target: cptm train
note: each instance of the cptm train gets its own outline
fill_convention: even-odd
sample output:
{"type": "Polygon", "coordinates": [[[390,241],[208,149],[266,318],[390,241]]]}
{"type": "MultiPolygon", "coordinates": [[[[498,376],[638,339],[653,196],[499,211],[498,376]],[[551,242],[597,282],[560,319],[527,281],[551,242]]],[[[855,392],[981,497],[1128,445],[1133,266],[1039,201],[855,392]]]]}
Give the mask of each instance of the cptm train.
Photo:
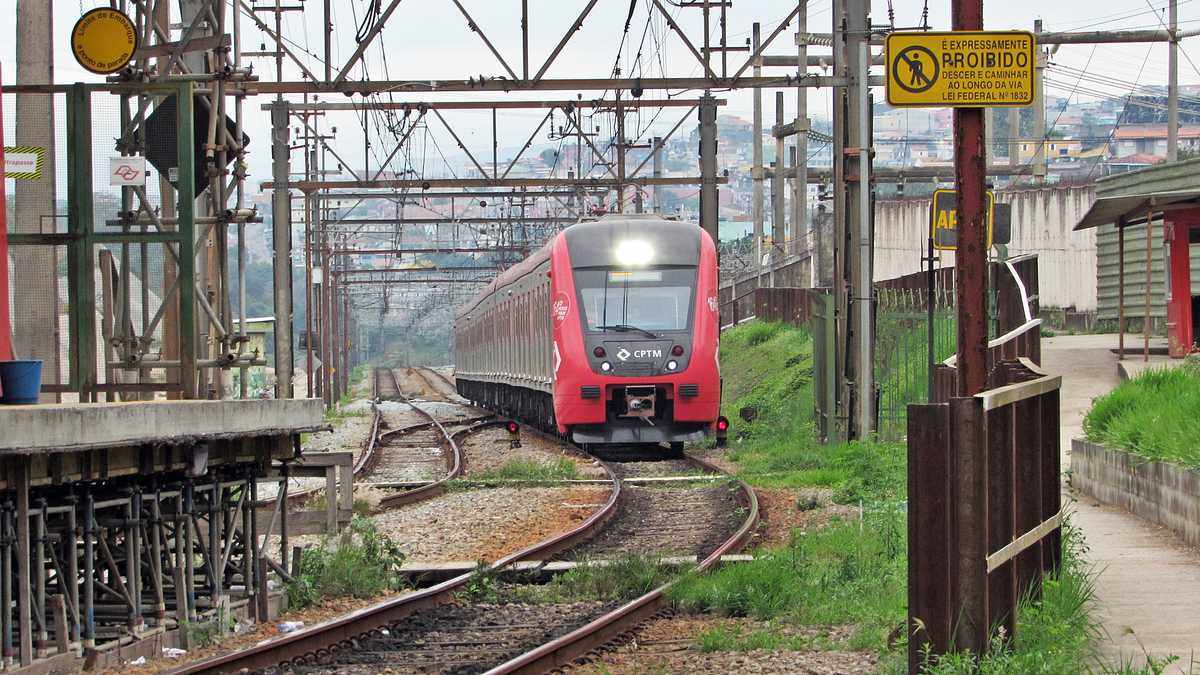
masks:
{"type": "Polygon", "coordinates": [[[486,289],[459,310],[455,324],[457,390],[462,396],[484,407],[565,436],[584,447],[665,444],[677,455],[685,443],[702,440],[710,431],[722,437],[729,423],[719,416],[721,385],[718,357],[719,315],[716,249],[710,236],[696,225],[649,216],[613,215],[574,224],[552,238],[543,248],[496,278],[486,289]]]}

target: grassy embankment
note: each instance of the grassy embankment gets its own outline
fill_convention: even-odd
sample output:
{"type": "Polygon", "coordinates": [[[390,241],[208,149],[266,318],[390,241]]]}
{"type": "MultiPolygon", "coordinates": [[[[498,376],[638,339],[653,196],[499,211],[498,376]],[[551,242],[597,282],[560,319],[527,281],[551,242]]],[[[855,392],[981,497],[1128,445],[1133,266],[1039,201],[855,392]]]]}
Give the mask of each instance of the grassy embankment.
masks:
{"type": "MultiPolygon", "coordinates": [[[[721,353],[725,392],[725,415],[736,421],[729,456],[745,480],[758,487],[814,489],[836,503],[855,507],[862,516],[835,518],[826,526],[806,532],[793,531],[788,545],[759,551],[754,562],[725,567],[707,576],[688,577],[671,590],[670,597],[680,609],[765,620],[778,627],[746,634],[719,629],[700,635],[699,647],[708,650],[742,650],[769,648],[866,650],[881,655],[880,671],[902,673],[905,661],[906,567],[906,451],[903,443],[852,443],[824,446],[815,441],[811,381],[812,345],[807,333],[786,326],[751,323],[722,335],[721,353]],[[754,423],[741,422],[738,412],[751,407],[758,413],[754,423]],[[798,634],[785,627],[816,627],[798,634]]],[[[983,672],[1083,673],[1091,660],[1090,643],[1096,631],[1086,612],[1092,584],[1079,559],[1081,540],[1071,532],[1063,573],[1045,583],[1043,601],[1022,606],[1016,642],[987,656],[980,665],[983,672]]],[[[966,661],[952,656],[930,665],[938,673],[972,672],[966,661]]]]}
{"type": "Polygon", "coordinates": [[[1084,420],[1084,431],[1089,440],[1113,449],[1123,450],[1148,460],[1166,462],[1200,470],[1200,414],[1200,359],[1194,358],[1177,368],[1149,370],[1131,380],[1124,382],[1110,393],[1096,399],[1084,420]]]}

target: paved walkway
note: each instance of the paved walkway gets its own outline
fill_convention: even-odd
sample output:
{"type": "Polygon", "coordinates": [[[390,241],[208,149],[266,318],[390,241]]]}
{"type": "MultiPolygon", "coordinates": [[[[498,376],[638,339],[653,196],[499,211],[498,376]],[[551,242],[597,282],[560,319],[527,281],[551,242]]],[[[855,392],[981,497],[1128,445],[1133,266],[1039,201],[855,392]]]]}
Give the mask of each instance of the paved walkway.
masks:
{"type": "MultiPolygon", "coordinates": [[[[1089,550],[1087,556],[1098,572],[1096,616],[1109,636],[1101,644],[1102,655],[1112,663],[1130,662],[1144,663],[1145,652],[1157,656],[1175,654],[1181,658],[1168,672],[1200,673],[1200,553],[1185,546],[1174,534],[1120,509],[1105,506],[1086,496],[1075,504],[1074,522],[1084,533],[1089,550]]],[[[1069,468],[1070,438],[1082,436],[1082,420],[1093,398],[1105,393],[1119,383],[1114,335],[1061,336],[1042,340],[1043,369],[1064,376],[1061,396],[1063,469],[1069,468]]]]}

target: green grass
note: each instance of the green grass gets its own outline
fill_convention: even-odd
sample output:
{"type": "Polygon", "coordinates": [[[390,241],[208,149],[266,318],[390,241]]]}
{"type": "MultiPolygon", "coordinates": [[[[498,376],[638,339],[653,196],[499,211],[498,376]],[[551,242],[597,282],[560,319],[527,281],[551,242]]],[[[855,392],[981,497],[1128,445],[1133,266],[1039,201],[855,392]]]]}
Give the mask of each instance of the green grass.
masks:
{"type": "Polygon", "coordinates": [[[1083,428],[1088,439],[1111,448],[1124,450],[1148,460],[1168,462],[1200,470],[1200,410],[1200,360],[1190,359],[1187,363],[1175,368],[1150,370],[1120,385],[1111,392],[1096,399],[1084,420],[1083,428]]]}
{"type": "Polygon", "coordinates": [[[573,568],[557,576],[545,587],[544,596],[558,602],[586,600],[628,601],[643,595],[665,583],[679,573],[679,568],[662,564],[658,559],[637,554],[625,554],[604,565],[585,565],[573,568]]]}
{"type": "Polygon", "coordinates": [[[355,516],[350,524],[349,537],[338,535],[327,536],[320,545],[305,550],[301,557],[299,574],[287,585],[289,607],[294,609],[305,607],[325,597],[371,598],[387,590],[398,590],[404,587],[400,568],[406,558],[395,543],[377,531],[374,523],[370,518],[355,516]]]}
{"type": "Polygon", "coordinates": [[[497,468],[471,473],[470,480],[474,482],[503,481],[536,481],[573,480],[579,478],[578,469],[575,463],[569,459],[560,457],[546,460],[522,459],[514,459],[497,468]]]}
{"type": "Polygon", "coordinates": [[[708,576],[691,575],[670,589],[669,598],[681,610],[766,620],[781,618],[796,624],[817,626],[856,625],[849,644],[854,648],[879,652],[885,649],[888,634],[904,620],[906,568],[903,514],[883,511],[868,514],[862,523],[839,521],[817,531],[793,536],[789,546],[760,553],[753,562],[727,566],[708,576]]]}
{"type": "MultiPolygon", "coordinates": [[[[834,501],[863,507],[863,518],[835,519],[828,526],[802,534],[794,531],[788,546],[758,551],[752,563],[725,566],[705,576],[689,575],[669,590],[669,599],[678,609],[770,621],[778,630],[762,629],[743,634],[734,629],[715,629],[701,635],[696,647],[707,650],[771,648],[850,648],[870,651],[881,655],[880,671],[902,673],[906,660],[905,635],[907,582],[906,449],[902,443],[876,442],[821,445],[815,440],[811,386],[812,342],[804,331],[778,324],[747,323],[722,335],[721,354],[724,379],[724,414],[735,422],[728,456],[744,480],[762,487],[818,487],[832,489],[834,501]],[[838,643],[828,639],[806,640],[783,628],[790,625],[821,628],[848,626],[847,637],[838,643]],[[744,422],[738,413],[749,406],[758,414],[754,422],[744,422]]],[[[1097,629],[1088,614],[1093,584],[1081,561],[1082,538],[1070,531],[1062,573],[1046,582],[1041,601],[1025,603],[1020,611],[1017,640],[985,656],[980,665],[986,672],[1082,672],[1092,657],[1091,644],[1097,629]]],[[[903,378],[881,385],[904,403],[924,400],[924,380],[903,378]]],[[[928,665],[937,673],[969,672],[966,656],[956,653],[928,665]]]]}

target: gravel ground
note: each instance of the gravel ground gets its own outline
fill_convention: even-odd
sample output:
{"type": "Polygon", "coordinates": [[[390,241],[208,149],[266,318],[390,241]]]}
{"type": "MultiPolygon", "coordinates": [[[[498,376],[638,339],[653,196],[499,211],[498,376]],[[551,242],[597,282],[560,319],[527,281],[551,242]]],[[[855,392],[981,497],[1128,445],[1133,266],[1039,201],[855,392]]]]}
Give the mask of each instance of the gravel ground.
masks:
{"type": "Polygon", "coordinates": [[[834,640],[849,633],[845,626],[831,629],[783,626],[747,619],[684,616],[655,619],[640,626],[629,639],[619,646],[611,648],[589,662],[568,667],[563,672],[580,675],[617,674],[638,674],[652,672],[687,673],[793,673],[813,675],[873,672],[878,659],[870,653],[843,651],[792,651],[784,649],[768,650],[701,652],[696,646],[697,635],[717,627],[747,635],[760,630],[802,639],[828,636],[834,640]]]}
{"type": "Polygon", "coordinates": [[[400,594],[390,592],[372,599],[360,599],[346,598],[326,599],[317,604],[298,610],[288,611],[273,621],[262,624],[239,624],[235,633],[222,637],[218,644],[191,650],[181,657],[175,658],[162,657],[150,659],[144,664],[135,666],[127,663],[119,667],[99,672],[103,675],[147,675],[171,671],[187,663],[229,652],[236,652],[280,635],[278,625],[284,621],[302,621],[307,627],[334,619],[348,613],[388,599],[400,594]]]}
{"type": "Polygon", "coordinates": [[[607,500],[610,492],[607,488],[588,487],[550,488],[501,488],[454,492],[374,516],[380,531],[395,540],[411,561],[438,561],[493,560],[576,526],[587,518],[607,500]]]}
{"type": "Polygon", "coordinates": [[[574,452],[564,451],[565,446],[562,442],[531,433],[522,434],[520,448],[511,448],[507,430],[498,427],[481,430],[469,438],[461,445],[466,458],[465,469],[467,478],[473,473],[496,469],[513,460],[523,460],[544,461],[564,457],[572,461],[576,466],[581,478],[603,478],[607,475],[597,462],[574,452]]]}
{"type": "Polygon", "coordinates": [[[705,556],[730,537],[745,518],[735,493],[726,486],[705,484],[698,487],[648,487],[623,485],[617,512],[601,533],[582,546],[567,553],[568,558],[609,558],[625,553],[631,553],[655,556],[705,556]]]}
{"type": "Polygon", "coordinates": [[[523,652],[582,625],[608,608],[604,603],[593,601],[541,604],[508,603],[504,604],[448,604],[412,615],[392,624],[385,635],[375,635],[355,640],[353,648],[334,651],[313,662],[288,668],[288,673],[368,673],[393,672],[416,673],[477,673],[499,664],[523,652]]]}
{"type": "Polygon", "coordinates": [[[618,477],[624,478],[637,477],[660,477],[698,475],[712,475],[710,472],[686,460],[658,460],[656,461],[614,461],[610,463],[618,477]]]}

